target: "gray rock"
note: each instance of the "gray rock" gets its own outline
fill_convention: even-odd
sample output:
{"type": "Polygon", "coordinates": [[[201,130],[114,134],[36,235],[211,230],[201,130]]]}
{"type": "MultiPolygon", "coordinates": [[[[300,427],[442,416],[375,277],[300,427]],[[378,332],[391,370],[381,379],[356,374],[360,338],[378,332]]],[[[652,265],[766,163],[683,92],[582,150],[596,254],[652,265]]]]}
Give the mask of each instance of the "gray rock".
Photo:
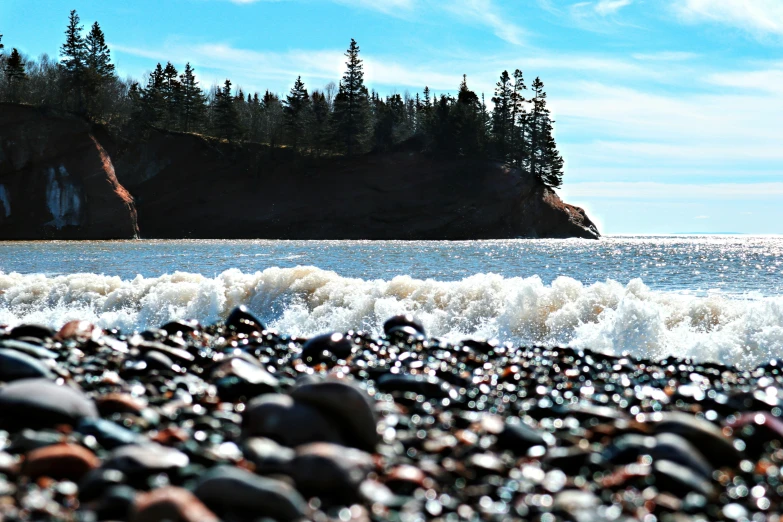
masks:
{"type": "Polygon", "coordinates": [[[700,449],[712,465],[719,467],[726,465],[735,466],[742,460],[742,453],[733,446],[733,440],[725,436],[719,427],[705,419],[681,412],[668,412],[661,414],[660,420],[655,423],[655,433],[674,433],[683,437],[700,449]]]}
{"type": "Polygon", "coordinates": [[[54,378],[53,373],[38,359],[25,353],[11,349],[0,348],[0,380],[8,382],[21,379],[32,378],[54,378]]]}
{"type": "Polygon", "coordinates": [[[655,478],[655,486],[660,491],[667,491],[681,498],[692,492],[698,493],[711,498],[715,492],[713,485],[706,479],[698,473],[685,466],[666,460],[656,460],[653,464],[653,474],[655,478]]]}
{"type": "Polygon", "coordinates": [[[153,443],[137,444],[125,445],[113,450],[102,466],[107,469],[116,469],[127,475],[150,475],[154,473],[166,472],[186,467],[190,463],[187,455],[175,449],[153,443]]]}
{"type": "Polygon", "coordinates": [[[249,402],[243,417],[242,427],[246,436],[260,436],[270,438],[281,444],[290,447],[295,447],[306,443],[319,441],[337,443],[342,443],[343,439],[337,426],[323,415],[319,410],[307,404],[295,402],[293,398],[287,395],[275,394],[258,396],[249,402]]]}
{"type": "Polygon", "coordinates": [[[296,457],[290,462],[287,473],[294,481],[298,490],[307,496],[316,496],[338,502],[350,503],[356,501],[359,497],[359,486],[375,465],[371,455],[360,450],[327,443],[313,443],[297,447],[296,452],[296,457]]]}
{"type": "Polygon", "coordinates": [[[235,520],[256,520],[263,517],[269,517],[283,522],[296,520],[304,516],[307,506],[305,499],[291,486],[281,481],[265,477],[261,477],[243,469],[229,466],[217,466],[204,474],[194,489],[194,494],[221,518],[235,520]]]}
{"type": "Polygon", "coordinates": [[[282,446],[270,439],[261,437],[252,437],[244,441],[242,448],[244,457],[256,466],[256,472],[263,475],[284,472],[295,455],[295,451],[290,448],[282,446]]]}
{"type": "Polygon", "coordinates": [[[0,426],[7,428],[21,427],[38,428],[54,427],[61,424],[76,425],[81,419],[97,417],[97,410],[93,402],[79,390],[66,386],[60,386],[47,379],[24,379],[15,381],[0,390],[0,426]]]}
{"type": "Polygon", "coordinates": [[[293,390],[291,394],[295,401],[306,403],[315,407],[332,419],[339,420],[342,426],[346,441],[353,446],[366,451],[374,451],[378,438],[376,427],[377,421],[372,401],[366,391],[344,380],[329,380],[320,382],[301,385],[293,390]]]}

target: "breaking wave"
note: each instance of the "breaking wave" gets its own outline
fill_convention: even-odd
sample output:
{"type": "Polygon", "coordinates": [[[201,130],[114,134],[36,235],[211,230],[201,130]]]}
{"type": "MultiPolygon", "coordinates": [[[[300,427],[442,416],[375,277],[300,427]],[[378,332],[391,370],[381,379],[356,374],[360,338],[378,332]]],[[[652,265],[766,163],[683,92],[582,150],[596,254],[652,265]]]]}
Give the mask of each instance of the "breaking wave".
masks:
{"type": "Polygon", "coordinates": [[[519,344],[567,345],[615,353],[626,351],[638,356],[663,357],[671,354],[748,366],[759,364],[779,355],[783,346],[783,296],[746,299],[718,295],[697,296],[651,290],[638,278],[625,284],[613,280],[587,285],[563,276],[546,286],[539,277],[507,278],[494,274],[478,274],[459,281],[445,282],[400,276],[387,280],[350,279],[315,267],[301,266],[293,268],[271,268],[253,274],[230,269],[214,278],[183,272],[148,278],[139,276],[132,280],[87,273],[58,276],[0,273],[0,324],[38,323],[58,327],[72,319],[87,319],[105,328],[114,327],[127,331],[146,329],[177,318],[194,318],[204,323],[219,321],[236,305],[246,304],[271,327],[290,335],[309,336],[328,331],[364,330],[379,333],[386,318],[402,312],[415,313],[423,322],[429,335],[455,340],[466,338],[494,338],[519,344]]]}

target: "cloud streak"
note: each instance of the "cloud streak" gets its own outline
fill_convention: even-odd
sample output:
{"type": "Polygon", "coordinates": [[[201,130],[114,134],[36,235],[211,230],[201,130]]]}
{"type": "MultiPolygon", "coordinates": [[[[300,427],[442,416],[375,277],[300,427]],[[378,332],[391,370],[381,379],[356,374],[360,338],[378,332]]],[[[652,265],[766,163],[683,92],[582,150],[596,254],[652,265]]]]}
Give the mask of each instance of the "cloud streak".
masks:
{"type": "Polygon", "coordinates": [[[739,28],[757,36],[772,35],[783,36],[783,3],[779,0],[674,0],[674,8],[683,20],[690,22],[711,22],[718,23],[739,28]]]}
{"type": "Polygon", "coordinates": [[[519,26],[509,21],[507,17],[494,4],[491,0],[453,0],[444,3],[443,7],[465,21],[479,23],[490,28],[498,38],[516,45],[523,45],[525,31],[519,26]]]}

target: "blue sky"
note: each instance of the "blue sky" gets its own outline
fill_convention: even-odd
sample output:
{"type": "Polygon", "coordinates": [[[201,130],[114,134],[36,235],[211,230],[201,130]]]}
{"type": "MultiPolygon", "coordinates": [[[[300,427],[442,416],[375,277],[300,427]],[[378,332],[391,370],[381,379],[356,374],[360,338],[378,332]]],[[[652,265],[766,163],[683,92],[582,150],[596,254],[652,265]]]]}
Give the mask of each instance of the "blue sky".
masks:
{"type": "Polygon", "coordinates": [[[159,61],[171,60],[179,69],[190,60],[205,87],[229,77],[246,91],[287,91],[298,74],[312,90],[340,77],[344,60],[342,54],[353,36],[361,46],[369,85],[382,93],[422,91],[424,84],[437,91],[455,93],[464,72],[472,89],[490,95],[501,70],[523,69],[529,84],[536,75],[543,79],[555,118],[558,143],[566,160],[565,186],[560,192],[565,201],[584,206],[605,233],[727,232],[783,234],[783,1],[777,0],[134,0],[122,2],[114,0],[1,0],[0,32],[7,47],[17,47],[27,55],[58,54],[69,9],[77,9],[86,27],[97,19],[105,32],[120,74],[140,78],[159,61]]]}

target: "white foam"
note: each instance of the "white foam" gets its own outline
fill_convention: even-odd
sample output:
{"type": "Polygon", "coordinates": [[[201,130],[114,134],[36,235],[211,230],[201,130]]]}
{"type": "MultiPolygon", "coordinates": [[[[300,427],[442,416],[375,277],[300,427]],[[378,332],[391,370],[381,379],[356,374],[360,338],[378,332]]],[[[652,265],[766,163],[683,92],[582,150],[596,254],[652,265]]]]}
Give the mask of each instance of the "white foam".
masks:
{"type": "Polygon", "coordinates": [[[494,338],[519,344],[567,345],[618,353],[624,351],[643,356],[660,357],[672,354],[749,366],[779,356],[783,343],[783,297],[740,299],[718,295],[698,296],[652,291],[639,278],[626,284],[611,280],[586,286],[572,278],[560,277],[547,286],[538,278],[506,278],[493,274],[479,274],[451,283],[400,276],[389,280],[366,280],[342,277],[333,272],[302,266],[294,268],[271,268],[251,274],[231,269],[214,278],[179,272],[154,278],[135,277],[132,281],[93,273],[55,276],[0,273],[0,323],[13,324],[36,322],[58,327],[70,319],[87,319],[105,327],[118,327],[127,331],[149,328],[176,318],[195,318],[206,324],[222,319],[235,305],[246,304],[272,327],[291,335],[308,336],[332,330],[360,329],[380,333],[384,320],[395,314],[411,311],[423,321],[429,334],[453,340],[469,337],[494,338]]]}

